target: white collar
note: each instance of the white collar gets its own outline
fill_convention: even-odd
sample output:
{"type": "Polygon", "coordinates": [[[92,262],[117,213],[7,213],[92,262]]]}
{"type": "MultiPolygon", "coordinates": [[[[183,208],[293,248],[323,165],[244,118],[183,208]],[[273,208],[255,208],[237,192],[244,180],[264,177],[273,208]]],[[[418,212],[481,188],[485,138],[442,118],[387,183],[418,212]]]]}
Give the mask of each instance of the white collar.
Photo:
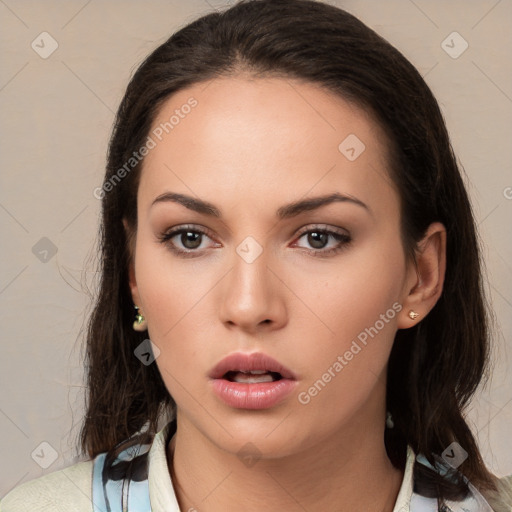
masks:
{"type": "MultiPolygon", "coordinates": [[[[156,434],[149,452],[149,489],[151,505],[153,512],[181,512],[178,503],[169,472],[166,453],[167,448],[166,443],[171,423],[169,423],[156,434]]],[[[415,455],[411,447],[408,445],[406,464],[404,472],[404,477],[397,498],[393,512],[409,512],[409,504],[411,499],[413,488],[413,482],[412,473],[415,455]]]]}
{"type": "MultiPolygon", "coordinates": [[[[149,479],[149,492],[152,512],[181,512],[173,486],[168,467],[166,454],[169,431],[172,423],[171,421],[156,434],[149,452],[149,479]]],[[[408,445],[403,480],[392,512],[438,512],[437,500],[433,498],[426,498],[413,492],[413,469],[416,455],[410,445],[408,445]]],[[[494,512],[489,504],[476,488],[469,481],[468,483],[471,493],[466,499],[458,502],[445,501],[448,507],[447,511],[454,512],[494,512]]]]}

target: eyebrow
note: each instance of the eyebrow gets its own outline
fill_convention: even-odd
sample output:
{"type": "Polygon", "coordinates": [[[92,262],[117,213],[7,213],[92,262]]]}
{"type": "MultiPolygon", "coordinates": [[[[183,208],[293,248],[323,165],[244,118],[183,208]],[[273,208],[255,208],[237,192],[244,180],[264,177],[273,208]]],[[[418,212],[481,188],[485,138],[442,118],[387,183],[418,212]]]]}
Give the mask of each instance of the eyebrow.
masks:
{"type": "MultiPolygon", "coordinates": [[[[371,214],[370,208],[363,202],[351,195],[338,193],[330,194],[296,201],[280,207],[276,212],[276,216],[281,220],[295,217],[304,212],[315,210],[323,206],[336,202],[347,202],[356,205],[365,209],[371,214]]],[[[188,209],[196,212],[202,214],[219,218],[222,217],[221,211],[211,203],[206,201],[183,194],[170,192],[165,192],[157,197],[152,203],[151,207],[159,203],[172,202],[180,204],[188,209]]]]}

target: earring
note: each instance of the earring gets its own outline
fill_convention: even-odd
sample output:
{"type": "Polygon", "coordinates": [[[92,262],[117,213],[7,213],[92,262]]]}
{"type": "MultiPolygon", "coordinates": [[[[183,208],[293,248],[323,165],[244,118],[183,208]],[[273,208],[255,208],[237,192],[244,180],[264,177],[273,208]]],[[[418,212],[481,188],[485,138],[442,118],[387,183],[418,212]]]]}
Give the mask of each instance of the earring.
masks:
{"type": "Polygon", "coordinates": [[[414,312],[416,311],[410,310],[408,314],[409,317],[414,320],[415,319],[419,316],[419,313],[414,312]]]}
{"type": "Polygon", "coordinates": [[[133,330],[141,332],[147,330],[147,322],[144,316],[139,312],[140,308],[139,307],[134,305],[134,307],[136,311],[136,315],[135,320],[133,323],[133,330]]]}
{"type": "Polygon", "coordinates": [[[392,429],[394,426],[394,424],[391,413],[388,411],[387,410],[386,419],[386,427],[390,429],[392,429]]]}

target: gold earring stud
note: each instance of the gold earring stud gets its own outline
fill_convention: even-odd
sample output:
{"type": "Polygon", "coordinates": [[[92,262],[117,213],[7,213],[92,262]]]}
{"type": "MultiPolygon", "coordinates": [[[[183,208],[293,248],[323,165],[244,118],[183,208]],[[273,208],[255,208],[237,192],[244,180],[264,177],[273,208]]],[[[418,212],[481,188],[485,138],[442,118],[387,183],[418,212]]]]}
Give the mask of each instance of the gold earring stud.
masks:
{"type": "Polygon", "coordinates": [[[133,330],[141,332],[147,330],[147,322],[144,316],[141,314],[140,309],[138,306],[134,306],[136,311],[136,315],[135,320],[133,323],[133,330]]]}
{"type": "Polygon", "coordinates": [[[416,311],[410,310],[408,314],[409,317],[414,320],[415,319],[419,316],[419,313],[414,312],[416,311]]]}

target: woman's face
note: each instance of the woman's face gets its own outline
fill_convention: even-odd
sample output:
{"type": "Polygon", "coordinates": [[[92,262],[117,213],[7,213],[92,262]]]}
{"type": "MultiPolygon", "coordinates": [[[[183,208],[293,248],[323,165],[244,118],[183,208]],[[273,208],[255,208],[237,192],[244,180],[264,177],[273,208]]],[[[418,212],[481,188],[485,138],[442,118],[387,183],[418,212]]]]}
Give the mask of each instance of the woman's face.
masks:
{"type": "MultiPolygon", "coordinates": [[[[140,306],[148,322],[149,337],[160,350],[156,363],[168,390],[178,405],[178,421],[233,454],[250,441],[263,456],[278,457],[297,452],[343,432],[348,436],[367,435],[374,424],[378,434],[384,427],[386,366],[395,334],[405,321],[402,304],[414,280],[415,272],[405,259],[400,234],[399,197],[388,175],[386,137],[369,115],[316,85],[281,79],[252,79],[241,76],[217,79],[182,90],[166,101],[153,125],[138,192],[138,224],[131,286],[135,304],[140,306]],[[265,353],[292,371],[296,379],[284,387],[288,392],[280,395],[276,384],[266,384],[270,399],[227,402],[216,393],[211,371],[224,357],[236,353],[265,353]],[[190,197],[189,207],[170,199],[170,193],[190,197]],[[343,200],[312,204],[311,199],[336,196],[343,200]],[[192,201],[208,203],[208,207],[194,208],[192,201]],[[310,201],[308,208],[292,208],[303,201],[310,201]]],[[[248,384],[227,384],[229,397],[248,384]]]]}

